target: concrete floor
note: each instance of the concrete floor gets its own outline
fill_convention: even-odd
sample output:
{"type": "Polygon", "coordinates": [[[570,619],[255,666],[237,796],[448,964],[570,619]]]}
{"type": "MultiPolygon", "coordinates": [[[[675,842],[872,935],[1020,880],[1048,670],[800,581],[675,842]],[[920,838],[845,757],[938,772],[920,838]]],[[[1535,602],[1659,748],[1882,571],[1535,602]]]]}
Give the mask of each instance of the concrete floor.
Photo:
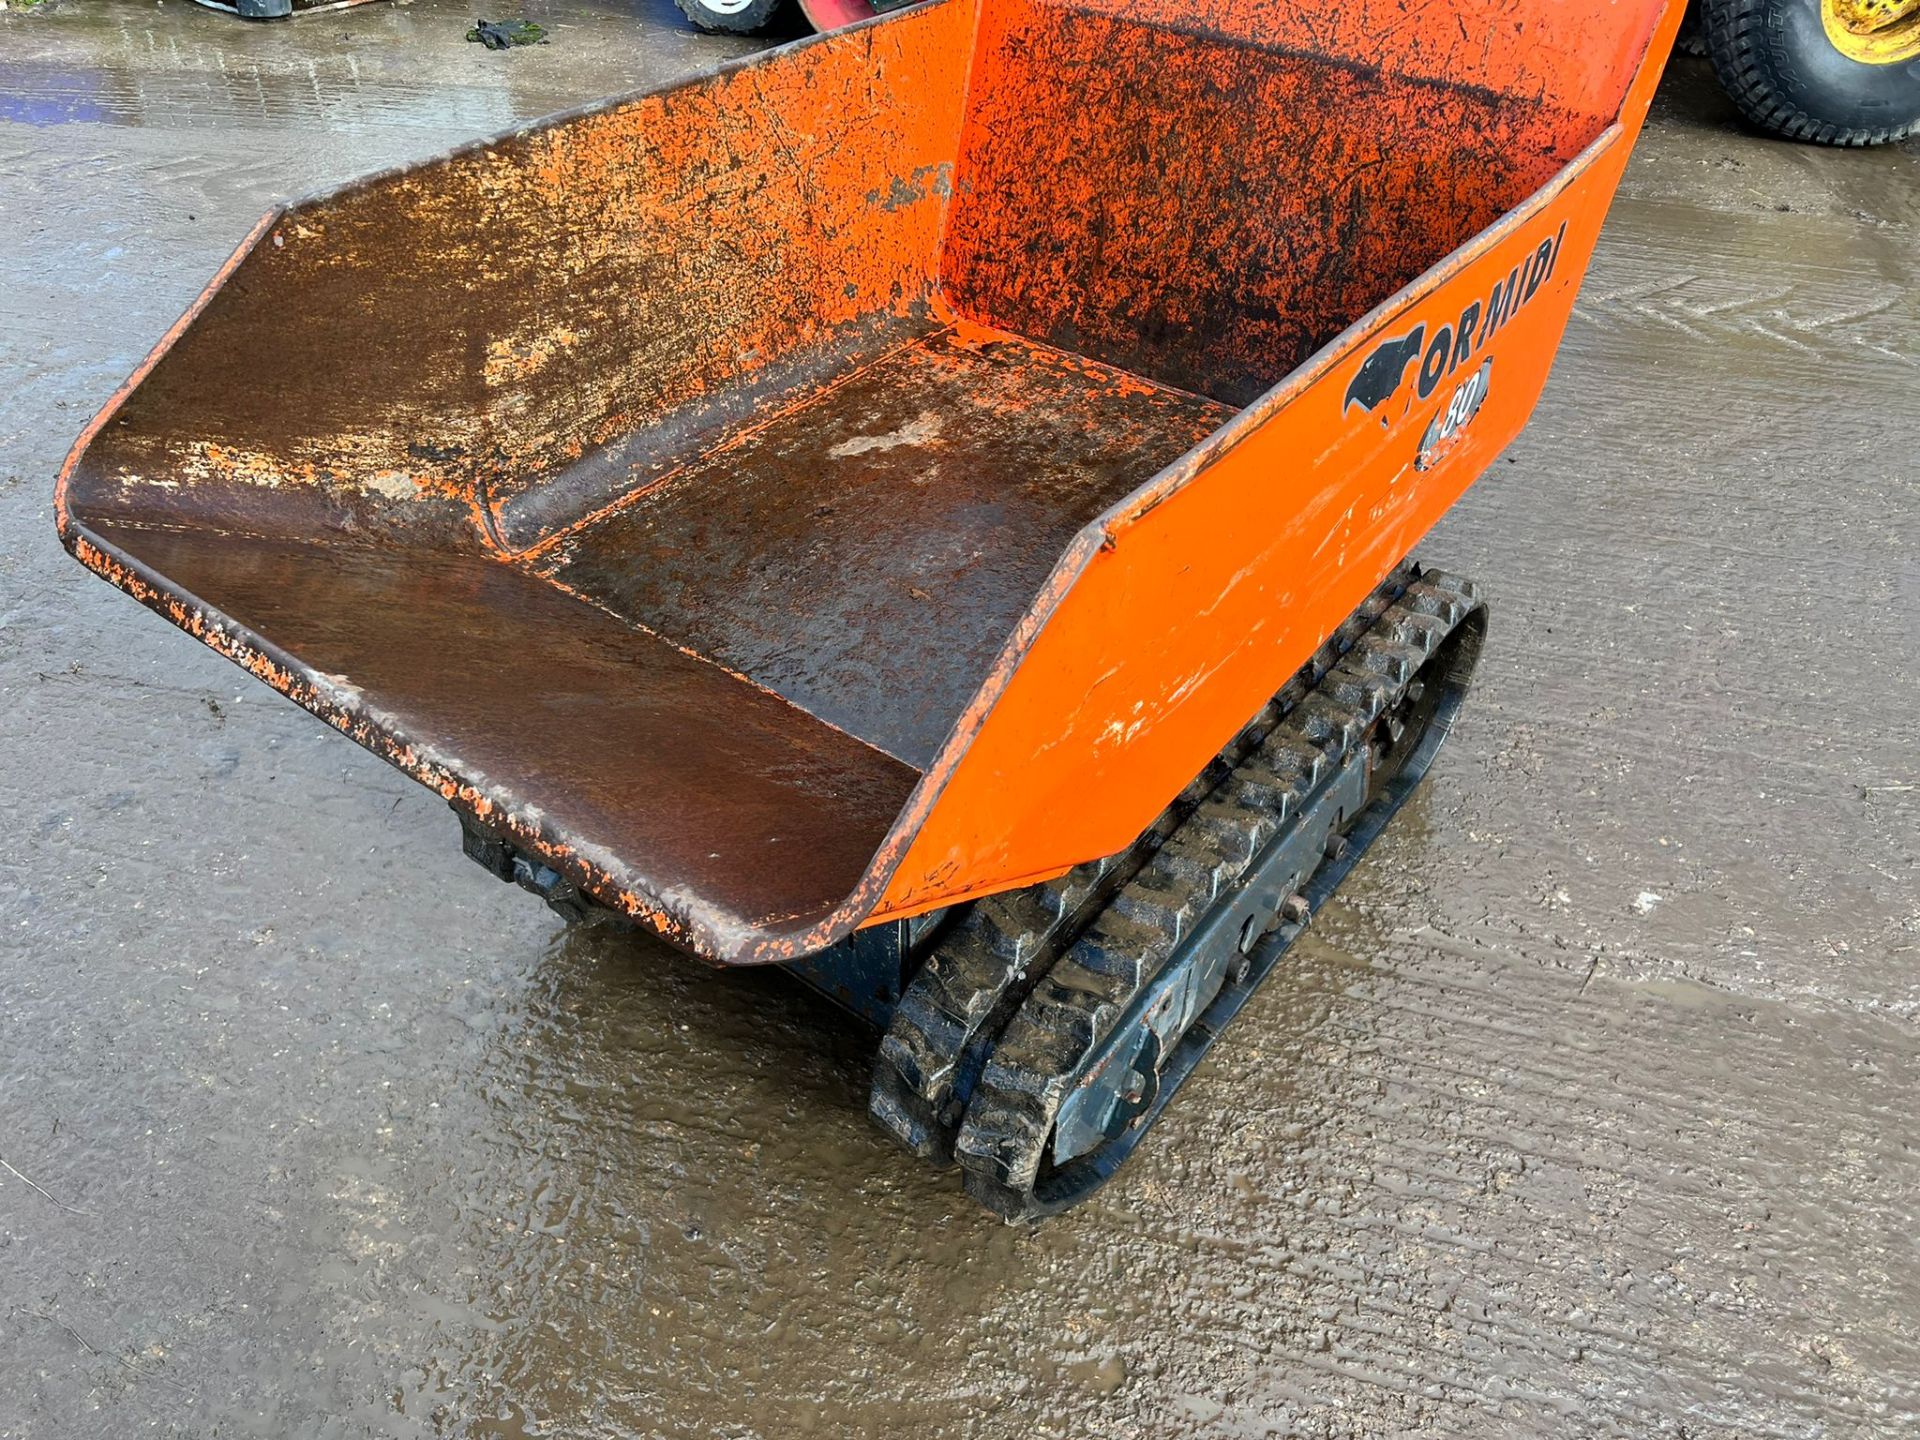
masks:
{"type": "Polygon", "coordinates": [[[746,45],[692,35],[663,0],[533,0],[553,43],[498,56],[462,42],[471,7],[420,0],[255,27],[183,3],[55,4],[0,16],[0,1123],[0,1437],[231,1436],[1911,1436],[1920,1424],[1920,745],[1920,496],[1920,151],[1817,153],[1743,136],[1693,63],[1670,75],[1533,427],[1425,547],[1429,558],[1480,577],[1495,609],[1483,681],[1436,773],[1118,1183],[1084,1211],[1032,1234],[994,1224],[868,1128],[862,1040],[774,977],[708,975],[641,941],[575,934],[461,857],[445,806],[69,562],[53,539],[51,480],[72,437],[270,201],[640,82],[697,70],[746,45]]]}

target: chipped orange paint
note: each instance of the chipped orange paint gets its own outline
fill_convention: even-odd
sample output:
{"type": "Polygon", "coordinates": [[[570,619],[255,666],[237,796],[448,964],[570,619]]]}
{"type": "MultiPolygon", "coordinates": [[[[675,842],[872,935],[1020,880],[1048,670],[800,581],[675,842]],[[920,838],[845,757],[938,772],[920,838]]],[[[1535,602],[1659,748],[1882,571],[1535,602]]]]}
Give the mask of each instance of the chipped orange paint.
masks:
{"type": "MultiPolygon", "coordinates": [[[[1533,0],[938,0],[660,92],[615,100],[269,215],[76,444],[56,491],[61,534],[80,561],[596,895],[685,948],[724,963],[772,962],[819,949],[853,928],[1039,879],[1125,845],[1416,542],[1527,420],[1679,18],[1663,0],[1585,7],[1533,0]],[[505,777],[480,778],[434,733],[406,733],[354,687],[140,561],[144,535],[187,531],[287,545],[294,556],[421,554],[458,590],[503,566],[699,665],[782,746],[739,752],[765,774],[716,802],[776,831],[810,805],[850,806],[872,858],[845,872],[821,861],[820,895],[757,885],[754,859],[733,870],[739,902],[668,883],[631,845],[678,864],[673,836],[580,834],[505,777]],[[1422,341],[1384,397],[1353,403],[1360,369],[1417,328],[1422,341]],[[1469,358],[1492,377],[1472,424],[1429,442],[1469,358]],[[1545,242],[1552,260],[1491,339],[1481,317],[1545,242]],[[856,594],[892,631],[840,633],[839,594],[856,594]],[[646,575],[706,564],[689,596],[654,596],[646,575]],[[901,788],[877,816],[852,804],[857,785],[901,788]]],[[[692,709],[687,734],[723,758],[752,726],[692,709]]]]}

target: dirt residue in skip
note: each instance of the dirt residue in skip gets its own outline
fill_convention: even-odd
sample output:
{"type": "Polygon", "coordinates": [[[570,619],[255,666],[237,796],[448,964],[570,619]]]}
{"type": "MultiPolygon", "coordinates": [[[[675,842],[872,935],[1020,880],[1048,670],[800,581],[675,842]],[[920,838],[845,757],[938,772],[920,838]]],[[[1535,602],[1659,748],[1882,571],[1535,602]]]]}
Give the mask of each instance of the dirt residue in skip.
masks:
{"type": "Polygon", "coordinates": [[[0,1436],[834,1436],[1909,1435],[1920,1421],[1914,1195],[1920,1192],[1920,894],[1911,726],[1920,643],[1911,624],[1918,154],[1796,151],[1732,133],[1694,66],[1677,67],[1613,219],[1537,422],[1426,549],[1484,582],[1494,610],[1483,678],[1437,772],[1185,1093],[1120,1185],[1038,1233],[1004,1228],[885,1143],[864,1118],[865,1041],[774,975],[715,976],[635,939],[576,933],[460,857],[445,805],[78,569],[53,542],[49,481],[74,434],[278,192],[298,191],[740,49],[569,0],[542,9],[556,41],[499,63],[460,39],[467,12],[420,0],[263,27],[171,4],[0,16],[0,210],[15,219],[0,273],[0,815],[0,1436]]]}

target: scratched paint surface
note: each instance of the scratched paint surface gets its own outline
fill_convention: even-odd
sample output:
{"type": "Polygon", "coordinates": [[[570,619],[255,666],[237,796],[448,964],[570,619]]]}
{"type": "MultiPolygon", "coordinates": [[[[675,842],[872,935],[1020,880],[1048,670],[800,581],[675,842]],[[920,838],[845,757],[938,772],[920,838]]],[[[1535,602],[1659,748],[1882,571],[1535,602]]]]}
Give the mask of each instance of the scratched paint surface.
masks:
{"type": "Polygon", "coordinates": [[[988,6],[958,172],[966,186],[948,239],[947,272],[958,305],[983,319],[1237,406],[1250,402],[1361,315],[1531,194],[1599,133],[1605,122],[1571,107],[1441,82],[1409,80],[1334,49],[1329,58],[1258,48],[1176,28],[1023,0],[988,6]]]}
{"type": "Polygon", "coordinates": [[[64,529],[80,559],[629,915],[709,960],[768,963],[819,948],[871,915],[910,913],[1055,872],[1126,843],[1438,516],[1524,421],[1626,149],[1603,136],[1661,4],[1646,0],[1575,21],[1544,4],[1473,50],[1447,6],[1407,6],[1386,30],[1248,5],[1137,17],[1031,0],[946,0],[394,170],[268,217],[62,479],[64,529]],[[1514,231],[1528,205],[1573,233],[1549,299],[1504,332],[1503,387],[1472,438],[1414,478],[1416,422],[1345,414],[1324,356],[1304,399],[1242,434],[1233,417],[1409,281],[1455,309],[1534,234],[1514,231]],[[559,674],[565,658],[621,694],[598,701],[559,674]],[[713,825],[672,821],[705,794],[713,825]],[[1089,797],[1062,825],[1060,794],[1089,797]]]}
{"type": "Polygon", "coordinates": [[[1646,11],[1629,20],[1616,6],[1607,26],[1594,27],[1596,7],[1572,5],[1515,6],[1506,0],[1449,0],[1445,3],[1408,4],[1403,0],[1074,0],[1073,9],[1184,29],[1277,51],[1342,56],[1360,67],[1585,111],[1591,118],[1607,118],[1611,108],[1601,97],[1618,94],[1635,68],[1653,19],[1646,11]]]}

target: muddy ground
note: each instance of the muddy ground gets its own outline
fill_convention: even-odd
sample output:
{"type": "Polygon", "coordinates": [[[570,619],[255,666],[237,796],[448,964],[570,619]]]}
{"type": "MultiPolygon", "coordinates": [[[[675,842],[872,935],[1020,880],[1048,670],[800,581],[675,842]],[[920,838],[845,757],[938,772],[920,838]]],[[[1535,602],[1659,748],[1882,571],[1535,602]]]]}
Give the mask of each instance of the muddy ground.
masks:
{"type": "Polygon", "coordinates": [[[1481,578],[1495,610],[1484,680],[1436,774],[1195,1082],[1122,1184],[1038,1234],[993,1223],[868,1128],[861,1038],[775,977],[709,975],[637,940],[575,934],[461,857],[445,805],[76,567],[54,543],[51,479],[72,437],[270,201],[743,49],[689,32],[663,0],[530,3],[553,43],[498,56],[462,42],[468,7],[421,0],[256,27],[182,3],[57,4],[0,16],[0,1254],[0,1437],[191,1436],[1911,1436],[1920,1425],[1920,744],[1920,497],[1920,151],[1818,153],[1743,136],[1693,63],[1672,74],[1611,221],[1546,400],[1520,443],[1431,539],[1428,557],[1481,578]]]}

